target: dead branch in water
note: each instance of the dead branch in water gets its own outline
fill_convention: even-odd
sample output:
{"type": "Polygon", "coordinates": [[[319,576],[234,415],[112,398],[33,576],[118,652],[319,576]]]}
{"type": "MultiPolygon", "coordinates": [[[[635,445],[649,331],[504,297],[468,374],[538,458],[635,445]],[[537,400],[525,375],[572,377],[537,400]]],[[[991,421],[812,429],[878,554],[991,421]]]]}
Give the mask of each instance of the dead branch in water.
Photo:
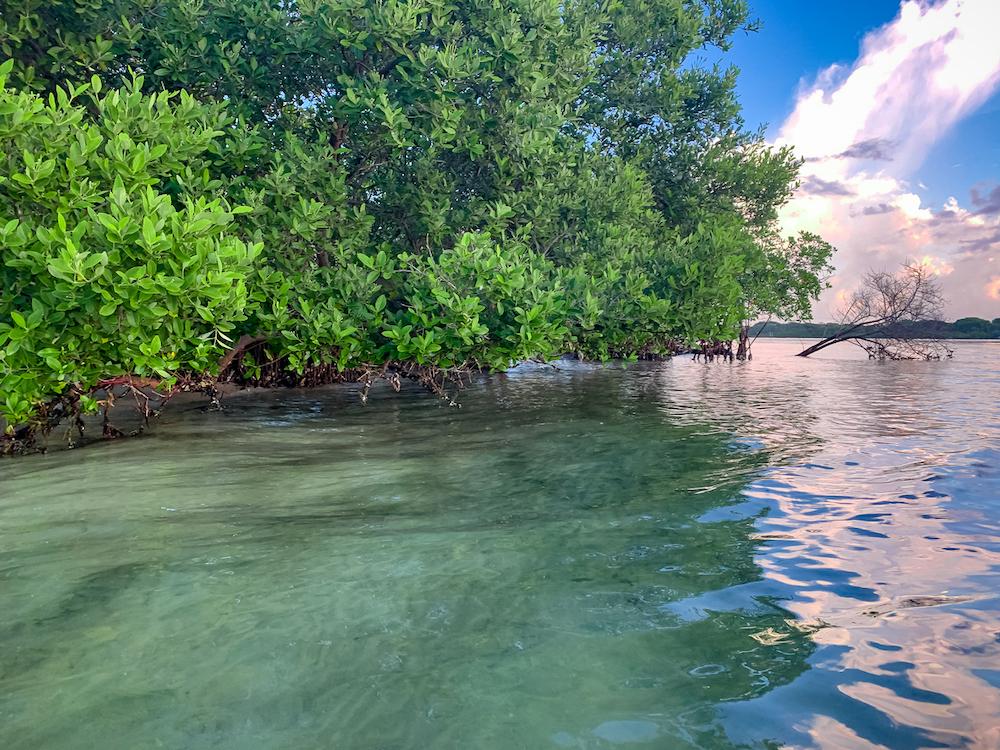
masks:
{"type": "Polygon", "coordinates": [[[931,269],[922,264],[905,264],[899,273],[876,271],[869,272],[840,313],[840,319],[843,329],[800,352],[798,356],[807,357],[832,345],[846,341],[851,342],[865,350],[870,359],[887,360],[938,359],[951,357],[953,352],[941,341],[912,338],[906,335],[906,322],[940,319],[944,304],[944,299],[940,285],[933,277],[931,269]]]}

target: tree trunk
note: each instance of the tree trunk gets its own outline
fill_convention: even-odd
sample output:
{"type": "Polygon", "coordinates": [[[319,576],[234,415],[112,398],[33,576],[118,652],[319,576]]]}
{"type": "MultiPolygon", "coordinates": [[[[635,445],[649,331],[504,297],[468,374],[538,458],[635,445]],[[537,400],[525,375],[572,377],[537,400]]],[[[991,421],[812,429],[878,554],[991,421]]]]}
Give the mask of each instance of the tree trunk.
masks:
{"type": "Polygon", "coordinates": [[[827,338],[809,347],[797,354],[797,356],[806,357],[831,345],[849,339],[845,338],[841,338],[835,335],[827,338]]]}
{"type": "Polygon", "coordinates": [[[749,355],[749,324],[745,321],[741,323],[739,333],[738,347],[736,355],[736,359],[742,361],[748,359],[749,355]]]}
{"type": "Polygon", "coordinates": [[[829,336],[800,352],[797,356],[807,357],[814,353],[834,344],[858,338],[861,334],[857,332],[864,327],[876,322],[871,320],[858,322],[833,335],[829,336]]]}

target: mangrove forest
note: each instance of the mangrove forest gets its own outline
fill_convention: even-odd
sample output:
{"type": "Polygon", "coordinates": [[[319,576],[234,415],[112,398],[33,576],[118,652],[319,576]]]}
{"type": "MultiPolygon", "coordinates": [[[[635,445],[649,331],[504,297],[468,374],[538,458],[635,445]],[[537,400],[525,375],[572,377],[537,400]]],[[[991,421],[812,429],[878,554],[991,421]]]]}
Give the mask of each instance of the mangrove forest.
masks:
{"type": "MultiPolygon", "coordinates": [[[[795,188],[799,159],[788,149],[768,146],[757,124],[744,122],[735,92],[736,69],[706,62],[706,51],[726,50],[735,35],[756,29],[743,0],[383,0],[23,0],[0,11],[0,452],[30,451],[55,423],[109,410],[116,394],[215,392],[220,383],[273,386],[414,379],[437,391],[466,372],[506,370],[514,363],[571,354],[584,359],[652,358],[748,335],[748,324],[761,317],[804,319],[825,283],[832,247],[816,235],[782,236],[776,213],[795,188]]],[[[119,434],[105,418],[105,435],[119,434]]]]}

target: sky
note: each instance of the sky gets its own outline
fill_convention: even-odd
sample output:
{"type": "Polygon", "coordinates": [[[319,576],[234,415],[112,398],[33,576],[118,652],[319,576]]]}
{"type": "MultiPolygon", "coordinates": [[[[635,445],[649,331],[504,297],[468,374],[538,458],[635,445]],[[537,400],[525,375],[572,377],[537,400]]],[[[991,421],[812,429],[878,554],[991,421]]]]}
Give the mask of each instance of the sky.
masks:
{"type": "Polygon", "coordinates": [[[760,32],[738,35],[729,53],[705,53],[705,62],[736,63],[742,70],[738,89],[748,127],[766,126],[766,138],[775,145],[791,145],[805,162],[800,173],[800,187],[780,216],[785,232],[814,231],[838,247],[831,286],[814,309],[815,320],[835,320],[837,309],[868,269],[895,269],[908,260],[926,264],[938,278],[948,300],[945,317],[950,320],[970,315],[988,318],[1000,317],[1000,0],[844,0],[834,4],[765,0],[750,0],[752,15],[761,21],[760,32]]]}

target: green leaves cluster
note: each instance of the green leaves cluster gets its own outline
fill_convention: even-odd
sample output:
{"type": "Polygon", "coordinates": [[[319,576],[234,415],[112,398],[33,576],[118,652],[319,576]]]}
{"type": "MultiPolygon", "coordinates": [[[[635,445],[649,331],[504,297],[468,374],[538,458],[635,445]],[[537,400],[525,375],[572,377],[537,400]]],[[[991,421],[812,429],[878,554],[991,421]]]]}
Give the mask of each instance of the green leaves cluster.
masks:
{"type": "Polygon", "coordinates": [[[75,386],[85,390],[102,378],[128,372],[170,380],[177,372],[207,372],[218,358],[219,346],[246,316],[248,293],[247,280],[262,247],[244,242],[230,231],[235,211],[221,199],[175,197],[187,179],[195,183],[200,161],[225,124],[219,108],[198,104],[187,94],[142,95],[140,79],[101,97],[99,81],[58,90],[46,100],[30,92],[16,92],[5,86],[11,62],[0,67],[0,290],[0,411],[11,426],[29,420],[35,407],[75,386]]]}
{"type": "MultiPolygon", "coordinates": [[[[70,390],[87,394],[103,379],[130,373],[160,379],[215,377],[219,361],[242,335],[263,341],[266,360],[300,375],[318,367],[343,370],[400,361],[425,367],[502,369],[522,359],[572,352],[599,359],[669,351],[681,343],[732,336],[749,311],[807,315],[832,248],[817,238],[781,240],[774,231],[775,211],[792,189],[798,162],[743,127],[733,90],[735,71],[691,65],[688,57],[709,44],[723,48],[748,15],[741,0],[640,0],[624,3],[583,0],[293,0],[27,0],[0,8],[0,60],[5,57],[0,108],[0,413],[10,428],[30,422],[40,405],[70,390]]],[[[242,359],[252,377],[264,360],[242,359]]]]}

